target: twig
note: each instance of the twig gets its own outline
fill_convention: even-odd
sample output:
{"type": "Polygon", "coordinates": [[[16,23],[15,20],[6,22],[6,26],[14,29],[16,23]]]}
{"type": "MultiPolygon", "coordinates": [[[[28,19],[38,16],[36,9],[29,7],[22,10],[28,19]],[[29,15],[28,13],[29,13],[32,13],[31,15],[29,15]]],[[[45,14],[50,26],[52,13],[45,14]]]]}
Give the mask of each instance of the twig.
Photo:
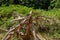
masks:
{"type": "Polygon", "coordinates": [[[0,29],[2,31],[8,32],[9,31],[1,28],[0,29]]]}

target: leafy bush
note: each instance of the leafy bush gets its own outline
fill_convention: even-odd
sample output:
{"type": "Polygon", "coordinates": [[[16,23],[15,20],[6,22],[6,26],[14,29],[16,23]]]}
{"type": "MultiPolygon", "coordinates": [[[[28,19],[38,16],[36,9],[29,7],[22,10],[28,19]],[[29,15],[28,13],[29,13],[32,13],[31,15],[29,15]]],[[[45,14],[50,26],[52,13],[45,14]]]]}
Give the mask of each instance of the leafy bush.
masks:
{"type": "Polygon", "coordinates": [[[33,7],[35,10],[35,8],[39,8],[48,10],[49,9],[49,5],[52,10],[55,6],[56,0],[0,0],[0,5],[5,4],[7,6],[9,6],[11,4],[18,4],[23,5],[29,7],[33,7]]]}

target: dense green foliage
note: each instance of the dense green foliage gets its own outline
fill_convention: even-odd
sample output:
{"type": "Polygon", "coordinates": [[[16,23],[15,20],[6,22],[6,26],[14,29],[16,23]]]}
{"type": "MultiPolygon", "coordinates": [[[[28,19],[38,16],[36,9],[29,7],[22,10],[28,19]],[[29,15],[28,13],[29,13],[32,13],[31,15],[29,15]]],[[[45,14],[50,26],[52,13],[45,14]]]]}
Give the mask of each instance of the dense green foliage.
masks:
{"type": "Polygon", "coordinates": [[[49,8],[52,9],[55,7],[56,0],[0,0],[0,5],[5,4],[7,6],[9,6],[9,4],[18,4],[26,6],[35,8],[39,8],[48,10],[49,8]]]}
{"type": "Polygon", "coordinates": [[[57,0],[56,7],[59,8],[60,8],[60,0],[57,0]]]}

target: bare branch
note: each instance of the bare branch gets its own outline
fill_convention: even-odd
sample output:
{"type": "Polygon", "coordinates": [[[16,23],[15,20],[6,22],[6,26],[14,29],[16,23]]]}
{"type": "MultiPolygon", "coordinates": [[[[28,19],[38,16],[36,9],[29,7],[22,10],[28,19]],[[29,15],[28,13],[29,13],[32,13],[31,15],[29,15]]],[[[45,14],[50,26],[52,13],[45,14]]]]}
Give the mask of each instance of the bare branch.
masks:
{"type": "Polygon", "coordinates": [[[4,31],[7,32],[9,31],[1,28],[0,27],[0,31],[4,31]]]}

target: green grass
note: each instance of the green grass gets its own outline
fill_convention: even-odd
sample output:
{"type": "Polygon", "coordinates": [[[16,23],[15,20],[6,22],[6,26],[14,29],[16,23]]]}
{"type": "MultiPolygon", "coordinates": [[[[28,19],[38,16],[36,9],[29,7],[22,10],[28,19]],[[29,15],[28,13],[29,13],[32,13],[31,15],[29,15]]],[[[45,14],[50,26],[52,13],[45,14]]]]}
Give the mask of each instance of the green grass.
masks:
{"type": "Polygon", "coordinates": [[[29,12],[31,9],[31,8],[26,7],[19,5],[9,5],[11,6],[6,6],[0,7],[0,13],[6,13],[7,14],[13,11],[15,11],[19,13],[25,14],[29,12]]]}
{"type": "Polygon", "coordinates": [[[60,9],[54,8],[56,9],[54,9],[47,11],[39,9],[36,9],[37,13],[38,11],[40,15],[42,15],[50,17],[56,17],[60,19],[60,9]]]}

